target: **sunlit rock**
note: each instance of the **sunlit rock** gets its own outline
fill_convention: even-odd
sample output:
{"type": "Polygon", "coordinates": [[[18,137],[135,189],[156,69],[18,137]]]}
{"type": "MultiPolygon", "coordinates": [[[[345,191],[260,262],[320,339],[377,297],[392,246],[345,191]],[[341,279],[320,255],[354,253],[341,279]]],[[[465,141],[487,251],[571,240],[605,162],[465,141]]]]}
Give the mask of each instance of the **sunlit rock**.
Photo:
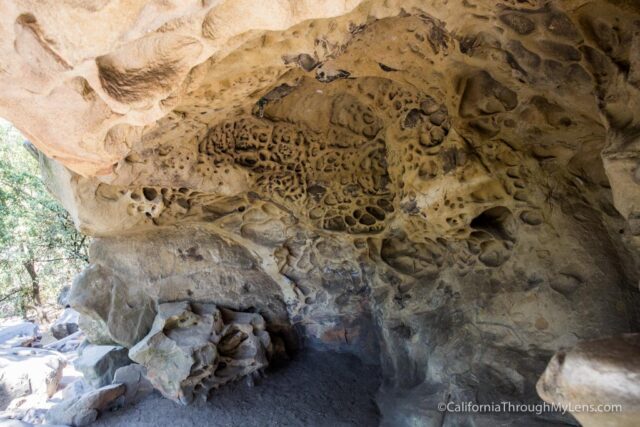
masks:
{"type": "Polygon", "coordinates": [[[67,361],[57,352],[40,349],[14,348],[16,349],[0,350],[0,409],[4,410],[13,399],[34,394],[47,398],[52,396],[56,391],[62,376],[62,371],[67,361]]]}

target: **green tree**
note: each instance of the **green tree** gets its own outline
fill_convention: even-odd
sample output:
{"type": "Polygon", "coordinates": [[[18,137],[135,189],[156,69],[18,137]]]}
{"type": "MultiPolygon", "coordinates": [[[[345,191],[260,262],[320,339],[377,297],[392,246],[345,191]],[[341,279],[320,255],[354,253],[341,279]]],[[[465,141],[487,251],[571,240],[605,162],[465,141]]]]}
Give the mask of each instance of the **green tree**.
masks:
{"type": "Polygon", "coordinates": [[[22,315],[35,314],[42,320],[47,320],[42,306],[54,302],[57,294],[63,286],[69,284],[73,277],[88,262],[87,247],[87,238],[76,230],[68,213],[48,192],[40,177],[37,152],[33,146],[24,140],[21,134],[7,122],[0,122],[0,305],[0,315],[22,315]]]}

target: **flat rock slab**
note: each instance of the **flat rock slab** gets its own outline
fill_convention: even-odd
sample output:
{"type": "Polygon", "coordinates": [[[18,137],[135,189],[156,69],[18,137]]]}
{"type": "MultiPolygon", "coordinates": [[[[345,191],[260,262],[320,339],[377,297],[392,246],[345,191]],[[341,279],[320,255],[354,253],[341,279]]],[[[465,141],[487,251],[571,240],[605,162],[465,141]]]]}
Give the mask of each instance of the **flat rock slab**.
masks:
{"type": "MultiPolygon", "coordinates": [[[[29,423],[18,420],[12,419],[0,419],[0,427],[32,427],[35,425],[30,423],[29,423]]],[[[65,427],[67,426],[48,424],[48,427],[65,427]]]]}
{"type": "Polygon", "coordinates": [[[57,351],[63,353],[73,352],[77,350],[80,345],[85,338],[85,334],[79,330],[61,339],[47,344],[43,348],[57,351]]]}
{"type": "Polygon", "coordinates": [[[30,345],[39,338],[40,335],[38,325],[31,322],[19,322],[0,327],[0,348],[26,347],[30,345]]]}
{"type": "Polygon", "coordinates": [[[127,388],[122,384],[113,384],[86,393],[79,397],[70,399],[62,402],[50,409],[46,416],[46,424],[59,424],[77,427],[85,426],[91,424],[102,412],[111,408],[114,401],[124,393],[127,388]]]}
{"type": "Polygon", "coordinates": [[[289,426],[373,426],[379,425],[379,415],[373,399],[378,388],[380,375],[378,367],[363,365],[354,356],[330,352],[307,352],[297,356],[287,365],[274,371],[267,372],[267,376],[251,388],[243,381],[231,384],[216,390],[207,404],[185,407],[162,397],[156,392],[136,405],[116,412],[106,413],[91,426],[99,427],[134,427],[168,425],[175,427],[200,425],[217,426],[241,426],[245,427],[270,425],[289,426]]]}

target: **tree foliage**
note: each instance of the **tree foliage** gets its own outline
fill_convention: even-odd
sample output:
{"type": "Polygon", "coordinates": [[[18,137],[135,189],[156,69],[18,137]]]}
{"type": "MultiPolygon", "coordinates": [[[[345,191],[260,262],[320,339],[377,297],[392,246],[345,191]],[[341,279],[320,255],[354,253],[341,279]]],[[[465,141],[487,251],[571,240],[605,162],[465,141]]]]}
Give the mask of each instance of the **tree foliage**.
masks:
{"type": "Polygon", "coordinates": [[[24,139],[16,129],[6,122],[0,122],[0,315],[26,315],[31,309],[42,317],[42,306],[55,300],[57,294],[63,286],[70,284],[73,277],[88,262],[87,247],[87,238],[76,230],[68,213],[48,192],[40,177],[37,153],[24,139]]]}

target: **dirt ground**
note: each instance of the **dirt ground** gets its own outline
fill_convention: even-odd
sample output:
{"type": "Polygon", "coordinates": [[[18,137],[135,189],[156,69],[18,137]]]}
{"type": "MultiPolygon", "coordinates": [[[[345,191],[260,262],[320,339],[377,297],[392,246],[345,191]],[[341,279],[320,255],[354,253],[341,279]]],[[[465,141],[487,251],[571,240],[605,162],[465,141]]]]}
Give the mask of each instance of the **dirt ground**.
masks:
{"type": "Polygon", "coordinates": [[[161,427],[222,426],[226,427],[277,426],[378,426],[379,414],[373,399],[380,382],[379,367],[364,365],[354,356],[329,352],[317,352],[307,351],[300,354],[286,366],[267,372],[265,377],[253,386],[240,382],[223,387],[216,392],[207,404],[196,406],[184,407],[164,398],[156,392],[134,406],[105,414],[92,425],[98,427],[161,427]]]}

